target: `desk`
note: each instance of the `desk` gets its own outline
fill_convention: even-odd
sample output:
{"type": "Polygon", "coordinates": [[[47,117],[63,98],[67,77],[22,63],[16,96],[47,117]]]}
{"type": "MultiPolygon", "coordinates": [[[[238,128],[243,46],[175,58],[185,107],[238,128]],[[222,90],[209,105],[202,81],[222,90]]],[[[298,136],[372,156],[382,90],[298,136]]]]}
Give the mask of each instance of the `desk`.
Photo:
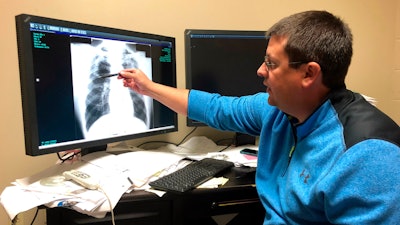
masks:
{"type": "MultiPolygon", "coordinates": [[[[264,217],[264,210],[258,198],[254,183],[254,173],[238,178],[234,171],[230,170],[223,175],[230,179],[224,186],[214,189],[197,189],[182,194],[166,193],[163,197],[159,197],[155,194],[143,191],[136,191],[128,194],[124,194],[114,210],[116,223],[118,225],[205,225],[214,225],[218,224],[212,218],[212,216],[231,214],[238,214],[227,224],[232,225],[243,225],[262,224],[264,217]]],[[[71,225],[84,224],[107,225],[111,225],[111,215],[109,212],[105,218],[98,219],[64,208],[52,208],[46,210],[47,214],[47,225],[71,225]]]]}

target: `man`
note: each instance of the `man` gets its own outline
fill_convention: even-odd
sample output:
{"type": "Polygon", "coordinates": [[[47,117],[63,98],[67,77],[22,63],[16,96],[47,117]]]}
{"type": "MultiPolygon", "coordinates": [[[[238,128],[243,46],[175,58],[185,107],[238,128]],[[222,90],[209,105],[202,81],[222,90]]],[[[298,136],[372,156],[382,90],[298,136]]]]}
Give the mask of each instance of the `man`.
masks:
{"type": "Polygon", "coordinates": [[[206,123],[210,126],[218,129],[235,131],[260,136],[256,184],[260,199],[266,211],[264,224],[397,224],[400,220],[400,128],[394,121],[370,104],[359,94],[347,90],[344,82],[352,56],[352,34],[347,25],[339,18],[325,11],[307,11],[284,18],[269,29],[267,33],[269,40],[265,58],[257,73],[263,77],[268,92],[239,98],[221,96],[194,90],[177,89],[151,82],[140,70],[132,69],[121,71],[119,78],[124,80],[124,85],[140,93],[154,98],[177,112],[206,123]]]}

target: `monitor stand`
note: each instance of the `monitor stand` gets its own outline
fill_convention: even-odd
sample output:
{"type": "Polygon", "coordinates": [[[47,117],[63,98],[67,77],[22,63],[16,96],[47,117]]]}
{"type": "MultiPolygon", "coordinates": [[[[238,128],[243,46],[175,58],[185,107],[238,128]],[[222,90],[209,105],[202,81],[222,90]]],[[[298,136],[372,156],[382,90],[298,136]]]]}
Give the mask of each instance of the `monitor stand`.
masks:
{"type": "Polygon", "coordinates": [[[81,154],[82,156],[88,154],[95,152],[102,151],[106,151],[107,147],[107,145],[100,145],[102,146],[97,146],[86,148],[82,148],[81,150],[81,154]]]}

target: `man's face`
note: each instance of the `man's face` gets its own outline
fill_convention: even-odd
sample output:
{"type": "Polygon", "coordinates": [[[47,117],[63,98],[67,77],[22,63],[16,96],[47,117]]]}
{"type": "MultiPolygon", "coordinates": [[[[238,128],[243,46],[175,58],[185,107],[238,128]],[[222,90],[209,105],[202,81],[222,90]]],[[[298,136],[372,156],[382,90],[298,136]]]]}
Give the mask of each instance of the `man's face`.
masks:
{"type": "Polygon", "coordinates": [[[289,67],[288,55],[284,51],[284,47],[286,43],[286,38],[280,37],[272,36],[269,41],[266,51],[266,55],[265,60],[259,68],[257,72],[259,76],[264,78],[263,84],[268,88],[266,90],[269,95],[268,102],[270,105],[277,106],[281,110],[289,114],[291,113],[291,110],[296,102],[297,94],[300,93],[301,88],[301,79],[302,75],[300,71],[289,67]]]}

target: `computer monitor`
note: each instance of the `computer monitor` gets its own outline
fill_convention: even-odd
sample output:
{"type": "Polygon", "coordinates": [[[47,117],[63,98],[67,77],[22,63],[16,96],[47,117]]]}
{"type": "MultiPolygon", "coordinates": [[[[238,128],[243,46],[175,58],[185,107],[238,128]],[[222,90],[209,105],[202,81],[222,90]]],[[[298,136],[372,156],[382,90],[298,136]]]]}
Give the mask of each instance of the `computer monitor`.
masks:
{"type": "MultiPolygon", "coordinates": [[[[264,60],[265,52],[267,45],[267,39],[264,31],[213,30],[191,29],[185,29],[185,36],[186,87],[189,89],[194,89],[231,96],[238,96],[249,95],[261,92],[265,92],[266,88],[262,83],[262,78],[257,76],[257,70],[264,60]]],[[[203,123],[187,118],[187,126],[191,127],[198,126],[204,126],[203,123]]]]}
{"type": "Polygon", "coordinates": [[[159,103],[145,96],[140,95],[123,86],[122,81],[115,76],[105,76],[110,74],[114,74],[125,68],[138,68],[144,71],[153,81],[171,86],[176,87],[176,65],[175,38],[166,36],[111,28],[31,15],[22,14],[15,17],[16,22],[23,118],[26,154],[36,156],[65,150],[95,148],[115,142],[164,133],[177,131],[177,114],[159,103]]]}

